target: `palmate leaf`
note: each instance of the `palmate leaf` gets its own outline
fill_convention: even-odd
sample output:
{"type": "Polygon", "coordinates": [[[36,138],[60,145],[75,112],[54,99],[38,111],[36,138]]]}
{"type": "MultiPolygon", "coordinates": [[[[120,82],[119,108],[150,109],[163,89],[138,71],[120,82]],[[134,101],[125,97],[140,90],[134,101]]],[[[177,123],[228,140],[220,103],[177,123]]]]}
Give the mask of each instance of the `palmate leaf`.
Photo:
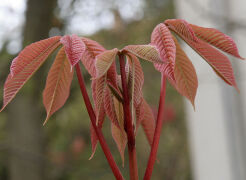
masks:
{"type": "Polygon", "coordinates": [[[73,68],[71,72],[71,67],[65,53],[64,47],[59,50],[59,51],[51,68],[48,74],[48,75],[45,88],[43,92],[43,103],[45,107],[47,114],[46,120],[45,120],[44,124],[47,122],[51,115],[61,108],[65,103],[69,95],[70,91],[70,87],[73,77],[73,68]]]}
{"type": "Polygon", "coordinates": [[[111,50],[107,50],[100,54],[96,57],[96,64],[95,62],[96,70],[96,78],[100,78],[101,77],[105,74],[106,74],[106,73],[111,66],[112,64],[115,60],[116,56],[118,53],[119,52],[117,48],[115,48],[111,50]]]}
{"type": "Polygon", "coordinates": [[[124,47],[123,51],[125,51],[129,52],[142,59],[155,63],[161,63],[162,65],[163,61],[161,59],[160,55],[158,51],[155,46],[151,45],[129,45],[125,47],[124,47]]]}
{"type": "Polygon", "coordinates": [[[3,105],[1,111],[5,108],[16,95],[23,86],[39,68],[44,62],[47,58],[60,44],[60,36],[56,36],[50,38],[33,43],[25,48],[20,53],[14,60],[11,66],[11,71],[7,78],[5,82],[4,89],[3,105]]]}
{"type": "Polygon", "coordinates": [[[72,67],[73,67],[80,61],[83,54],[85,50],[85,45],[82,40],[78,36],[73,34],[73,35],[70,36],[68,35],[63,36],[60,41],[64,45],[66,54],[70,62],[72,67]]]}
{"type": "Polygon", "coordinates": [[[168,27],[170,29],[176,33],[179,36],[191,47],[211,66],[218,76],[222,78],[226,83],[238,89],[236,83],[232,67],[230,62],[228,58],[217,50],[207,43],[199,39],[195,36],[195,34],[192,29],[186,21],[178,19],[179,20],[166,20],[165,23],[168,27]]]}
{"type": "Polygon", "coordinates": [[[194,107],[194,102],[198,86],[198,81],[195,69],[193,65],[185,53],[180,46],[176,38],[173,36],[176,48],[176,56],[174,72],[175,81],[175,85],[179,93],[188,98],[191,102],[194,107]]]}
{"type": "Polygon", "coordinates": [[[86,69],[91,76],[94,77],[96,76],[96,70],[95,66],[96,56],[97,56],[103,52],[105,51],[104,47],[100,45],[100,44],[95,41],[85,38],[81,38],[85,45],[85,51],[82,56],[81,60],[86,69]]]}
{"type": "Polygon", "coordinates": [[[169,30],[166,26],[166,25],[162,23],[158,25],[157,25],[153,31],[151,37],[151,44],[155,45],[160,53],[160,55],[162,59],[165,64],[156,63],[154,64],[156,69],[161,72],[165,73],[165,74],[171,81],[175,81],[174,74],[175,59],[176,51],[175,43],[174,43],[171,32],[169,30]]]}
{"type": "Polygon", "coordinates": [[[145,101],[143,97],[141,103],[136,109],[137,124],[136,122],[137,129],[141,123],[142,126],[144,131],[144,132],[150,145],[152,144],[154,135],[155,127],[155,120],[154,115],[152,110],[146,101],[145,101]]]}
{"type": "Polygon", "coordinates": [[[238,58],[243,59],[239,54],[236,44],[232,38],[216,29],[212,28],[206,28],[191,24],[189,24],[192,29],[195,33],[196,36],[206,42],[227,53],[238,58]]]}

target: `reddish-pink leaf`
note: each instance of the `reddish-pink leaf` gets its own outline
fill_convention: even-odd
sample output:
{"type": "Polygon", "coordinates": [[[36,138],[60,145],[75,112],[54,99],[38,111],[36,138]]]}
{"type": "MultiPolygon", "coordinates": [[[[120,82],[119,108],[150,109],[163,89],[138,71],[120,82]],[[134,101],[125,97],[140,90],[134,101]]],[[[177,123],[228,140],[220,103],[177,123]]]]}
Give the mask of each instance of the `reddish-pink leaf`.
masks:
{"type": "Polygon", "coordinates": [[[33,43],[24,48],[19,54],[12,62],[10,69],[10,72],[12,76],[13,76],[24,70],[27,66],[32,66],[32,63],[34,63],[37,61],[42,62],[47,59],[47,58],[59,45],[60,36],[55,36],[50,38],[33,43]]]}
{"type": "MultiPolygon", "coordinates": [[[[104,101],[104,95],[103,93],[105,90],[100,91],[102,90],[98,87],[101,85],[98,85],[102,82],[103,78],[104,77],[95,80],[92,80],[91,87],[92,91],[92,95],[95,107],[95,111],[97,119],[97,125],[101,130],[105,117],[104,101]],[[100,94],[101,94],[101,97],[97,95],[100,94]],[[103,99],[101,99],[102,97],[103,99]],[[99,102],[100,101],[102,102],[99,102]]],[[[92,159],[95,153],[97,145],[98,139],[96,133],[94,129],[91,124],[90,132],[91,136],[92,153],[89,159],[92,159]]]]}
{"type": "Polygon", "coordinates": [[[107,84],[114,96],[120,101],[122,101],[122,94],[118,86],[117,79],[118,74],[117,76],[116,64],[114,61],[109,69],[108,68],[107,75],[107,84]]]}
{"type": "Polygon", "coordinates": [[[142,100],[141,104],[137,107],[136,111],[137,121],[137,127],[138,127],[140,123],[142,126],[149,143],[151,145],[153,140],[155,128],[155,120],[154,115],[152,110],[146,101],[145,101],[143,97],[142,100]]]}
{"type": "Polygon", "coordinates": [[[238,58],[243,59],[239,54],[236,44],[232,38],[216,29],[212,28],[206,28],[191,24],[190,25],[191,27],[195,33],[196,36],[204,41],[229,54],[238,58]]]}
{"type": "Polygon", "coordinates": [[[83,64],[91,76],[94,77],[96,76],[96,71],[95,66],[96,56],[97,56],[101,53],[105,51],[104,47],[100,45],[100,44],[95,41],[86,38],[82,38],[82,40],[84,43],[86,47],[85,51],[82,56],[82,58],[81,60],[83,64]]]}
{"type": "Polygon", "coordinates": [[[90,161],[92,159],[95,153],[97,146],[98,140],[97,135],[91,123],[90,126],[90,135],[91,139],[92,153],[89,159],[90,161]]]}
{"type": "Polygon", "coordinates": [[[197,42],[199,43],[191,43],[191,45],[196,52],[207,61],[207,63],[211,66],[218,76],[222,78],[226,83],[234,87],[238,90],[238,89],[234,75],[233,71],[232,66],[228,58],[223,54],[218,51],[214,48],[208,44],[201,41],[197,42]]]}
{"type": "Polygon", "coordinates": [[[184,38],[189,40],[192,41],[197,42],[198,40],[198,39],[195,34],[191,27],[189,25],[185,20],[181,19],[169,19],[164,22],[166,26],[180,36],[184,37],[184,38]]]}
{"type": "Polygon", "coordinates": [[[205,59],[207,63],[211,66],[216,73],[220,77],[228,84],[235,87],[237,89],[238,89],[236,83],[232,67],[230,62],[228,58],[217,50],[207,43],[201,40],[196,37],[193,31],[187,22],[183,20],[169,20],[165,21],[165,23],[168,27],[178,35],[204,59],[205,59]]]}
{"type": "Polygon", "coordinates": [[[48,39],[39,41],[40,42],[33,43],[25,48],[20,53],[14,60],[12,65],[11,66],[11,71],[6,80],[4,87],[4,100],[2,109],[0,111],[2,111],[6,106],[15,96],[22,87],[31,77],[39,68],[47,58],[60,44],[59,39],[60,41],[60,36],[56,36],[48,39]]]}
{"type": "Polygon", "coordinates": [[[14,76],[16,67],[17,65],[18,56],[14,58],[11,64],[10,68],[10,72],[11,76],[14,76]]]}
{"type": "Polygon", "coordinates": [[[47,114],[46,120],[45,120],[44,124],[47,122],[51,115],[61,108],[65,103],[69,95],[70,91],[70,87],[73,77],[73,70],[71,71],[69,62],[66,56],[64,48],[64,46],[58,53],[54,62],[48,74],[48,75],[45,88],[43,92],[43,103],[45,107],[47,114]]]}
{"type": "Polygon", "coordinates": [[[125,149],[127,142],[127,137],[126,133],[124,129],[124,115],[122,102],[121,104],[114,96],[113,98],[114,106],[117,119],[118,122],[120,127],[118,127],[113,123],[111,123],[111,130],[113,138],[116,143],[118,149],[122,159],[122,163],[124,167],[124,155],[125,149]]]}
{"type": "Polygon", "coordinates": [[[180,46],[176,38],[173,36],[174,41],[176,46],[176,60],[175,64],[174,73],[176,85],[176,87],[180,94],[188,98],[191,102],[194,107],[194,102],[197,90],[198,85],[198,81],[195,69],[193,65],[185,53],[180,46]]]}
{"type": "Polygon", "coordinates": [[[151,62],[156,63],[163,63],[162,61],[159,53],[155,46],[151,45],[130,45],[126,46],[123,50],[124,51],[126,51],[131,53],[138,57],[151,62]]]}
{"type": "Polygon", "coordinates": [[[144,76],[141,65],[138,59],[135,55],[129,54],[128,53],[127,57],[129,68],[129,82],[132,82],[127,84],[131,86],[127,88],[131,89],[130,90],[131,94],[131,98],[133,99],[134,105],[135,107],[138,106],[141,101],[142,93],[142,89],[144,81],[144,76]]]}
{"type": "Polygon", "coordinates": [[[164,64],[156,63],[154,64],[156,69],[161,72],[164,72],[169,79],[175,80],[174,77],[174,73],[175,59],[176,49],[175,44],[172,38],[172,35],[168,28],[167,28],[165,24],[161,23],[162,24],[157,25],[153,31],[151,37],[151,44],[155,45],[160,53],[160,55],[164,64]]]}
{"type": "Polygon", "coordinates": [[[95,80],[95,91],[93,90],[94,91],[93,94],[95,94],[95,98],[94,100],[95,106],[95,110],[97,121],[96,119],[97,124],[102,123],[100,122],[104,120],[105,113],[104,104],[104,98],[105,90],[107,86],[106,82],[106,78],[105,76],[101,76],[103,77],[93,80],[94,82],[95,80]]]}
{"type": "Polygon", "coordinates": [[[70,36],[68,35],[63,36],[60,40],[60,42],[64,45],[66,54],[69,60],[72,67],[76,65],[81,59],[82,56],[85,51],[85,45],[83,41],[76,35],[74,34],[70,36]]]}
{"type": "Polygon", "coordinates": [[[124,166],[124,155],[125,149],[127,142],[127,137],[126,132],[122,129],[120,129],[113,124],[115,123],[111,123],[111,130],[112,136],[116,144],[120,154],[122,161],[122,166],[124,166]]]}
{"type": "Polygon", "coordinates": [[[119,49],[115,48],[111,50],[107,50],[100,54],[96,57],[96,64],[95,62],[96,70],[96,78],[100,78],[101,77],[105,74],[106,74],[106,73],[111,66],[115,60],[117,53],[118,55],[118,50],[119,49]]]}
{"type": "Polygon", "coordinates": [[[113,86],[114,86],[115,89],[118,89],[117,82],[117,75],[116,64],[114,61],[109,69],[108,68],[107,75],[107,82],[111,84],[113,86]]]}
{"type": "Polygon", "coordinates": [[[120,127],[118,122],[116,113],[114,105],[114,101],[113,99],[114,97],[109,88],[110,87],[106,87],[104,95],[104,106],[106,113],[108,117],[112,122],[112,124],[113,122],[115,126],[120,127]]]}

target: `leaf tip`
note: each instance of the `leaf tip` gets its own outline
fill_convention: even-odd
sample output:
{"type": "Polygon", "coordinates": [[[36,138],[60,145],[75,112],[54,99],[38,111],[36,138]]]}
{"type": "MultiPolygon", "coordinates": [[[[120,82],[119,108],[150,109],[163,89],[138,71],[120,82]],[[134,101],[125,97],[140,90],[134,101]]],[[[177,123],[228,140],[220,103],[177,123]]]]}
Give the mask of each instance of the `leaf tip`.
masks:
{"type": "MultiPolygon", "coordinates": [[[[235,87],[236,91],[240,94],[240,90],[236,85],[235,87]]],[[[0,110],[0,112],[1,112],[1,111],[0,110]]]]}
{"type": "Polygon", "coordinates": [[[3,106],[0,110],[0,114],[5,108],[5,106],[3,106]]]}
{"type": "Polygon", "coordinates": [[[49,118],[48,116],[47,116],[43,124],[44,127],[47,123],[49,118]]]}
{"type": "Polygon", "coordinates": [[[193,100],[192,104],[194,112],[196,111],[196,109],[194,101],[193,100]]]}
{"type": "Polygon", "coordinates": [[[96,150],[94,150],[88,160],[90,160],[94,157],[95,151],[96,150]]]}

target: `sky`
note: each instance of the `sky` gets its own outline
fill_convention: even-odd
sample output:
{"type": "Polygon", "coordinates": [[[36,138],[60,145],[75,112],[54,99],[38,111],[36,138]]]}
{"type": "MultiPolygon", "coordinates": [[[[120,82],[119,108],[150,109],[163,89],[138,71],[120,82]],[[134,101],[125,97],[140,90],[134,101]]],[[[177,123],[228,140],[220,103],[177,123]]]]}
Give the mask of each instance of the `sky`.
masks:
{"type": "MultiPolygon", "coordinates": [[[[72,7],[72,12],[70,5],[71,0],[58,0],[58,5],[61,9],[61,12],[58,16],[63,19],[66,19],[67,21],[65,32],[67,34],[71,34],[90,35],[96,32],[101,29],[105,29],[113,27],[114,22],[114,16],[112,10],[114,9],[118,9],[123,19],[127,21],[142,19],[143,15],[143,11],[144,5],[143,0],[134,0],[134,4],[132,0],[78,0],[74,3],[72,7]]],[[[4,42],[9,41],[7,48],[8,52],[12,54],[16,54],[20,51],[22,47],[21,30],[25,20],[24,15],[26,8],[26,0],[1,0],[0,7],[0,50],[4,42]]],[[[50,34],[54,31],[57,31],[54,28],[50,34]]]]}

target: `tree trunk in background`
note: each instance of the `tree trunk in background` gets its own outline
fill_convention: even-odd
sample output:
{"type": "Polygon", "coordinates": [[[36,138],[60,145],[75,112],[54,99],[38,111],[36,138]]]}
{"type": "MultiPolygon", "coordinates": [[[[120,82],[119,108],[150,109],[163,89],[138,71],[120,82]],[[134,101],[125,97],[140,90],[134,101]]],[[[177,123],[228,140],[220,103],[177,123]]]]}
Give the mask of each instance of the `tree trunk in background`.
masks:
{"type": "MultiPolygon", "coordinates": [[[[40,89],[40,82],[44,83],[45,81],[42,71],[39,71],[33,78],[33,80],[28,83],[21,92],[9,106],[8,111],[8,129],[9,147],[9,174],[10,180],[40,180],[45,179],[44,174],[44,139],[42,121],[40,117],[42,112],[40,110],[39,105],[41,101],[39,99],[41,90],[40,89]]],[[[49,31],[52,25],[53,15],[53,11],[56,6],[57,0],[27,0],[26,21],[23,31],[23,45],[25,46],[31,43],[48,37],[49,31]]]]}

